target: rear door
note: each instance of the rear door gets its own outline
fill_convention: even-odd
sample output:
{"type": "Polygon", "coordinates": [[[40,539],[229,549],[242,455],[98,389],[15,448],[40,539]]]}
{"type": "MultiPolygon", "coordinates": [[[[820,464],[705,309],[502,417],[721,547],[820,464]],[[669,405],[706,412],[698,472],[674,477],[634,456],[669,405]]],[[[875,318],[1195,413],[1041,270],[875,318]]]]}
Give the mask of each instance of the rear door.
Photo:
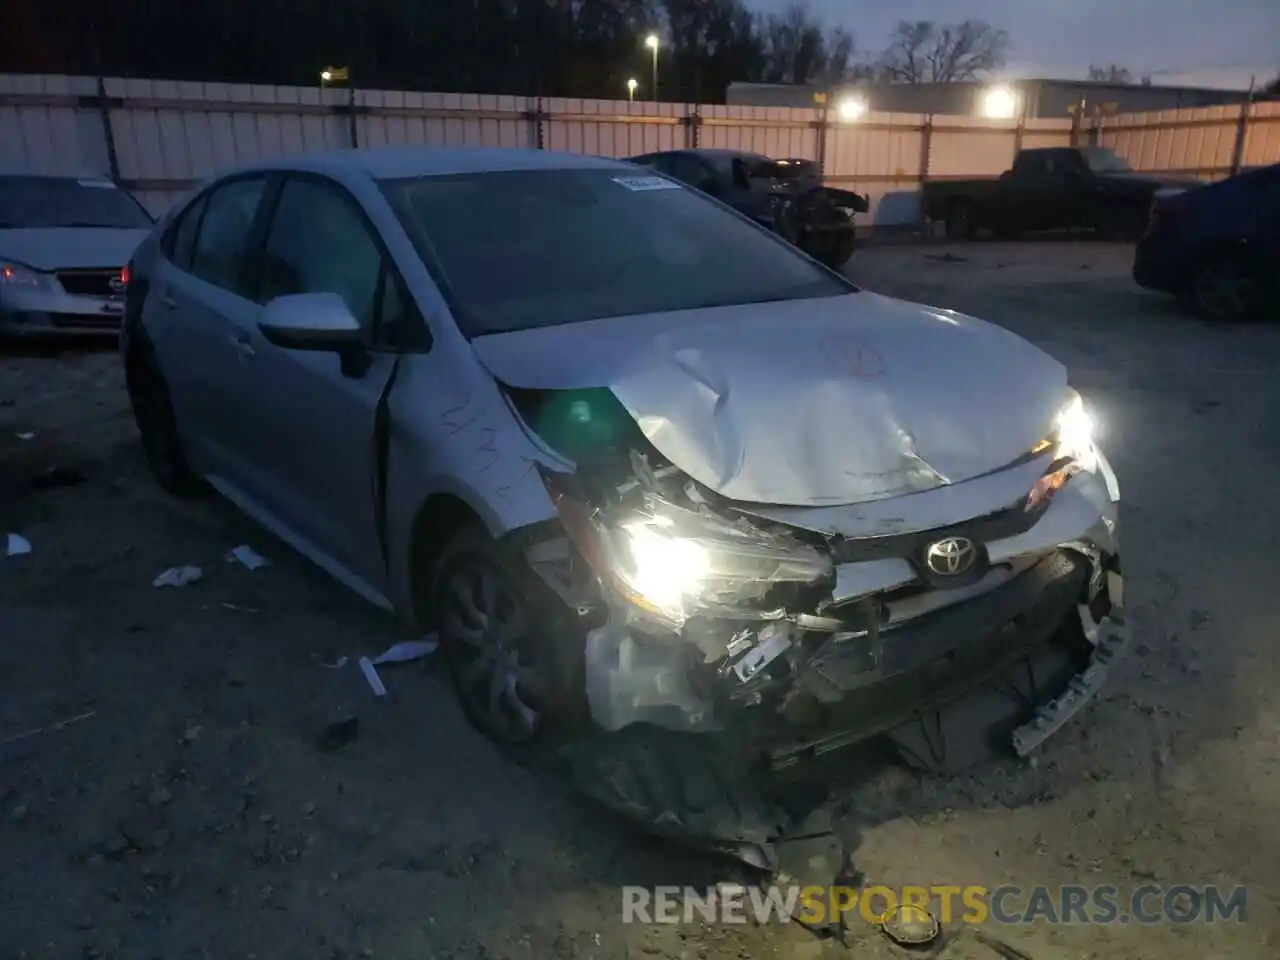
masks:
{"type": "Polygon", "coordinates": [[[345,373],[337,353],[285,349],[267,341],[248,316],[235,332],[253,348],[246,365],[245,390],[230,401],[237,417],[249,426],[244,435],[255,476],[251,494],[258,508],[283,527],[279,533],[341,565],[336,574],[351,573],[377,589],[384,576],[377,532],[375,506],[375,415],[395,364],[397,342],[411,310],[405,288],[373,226],[348,190],[328,177],[292,173],[283,181],[255,260],[253,297],[259,307],[277,296],[324,292],[339,293],[363,328],[371,362],[360,374],[345,373]]]}
{"type": "Polygon", "coordinates": [[[242,474],[236,450],[240,425],[230,411],[230,401],[242,389],[243,357],[234,335],[237,325],[258,310],[246,296],[245,269],[255,227],[259,224],[268,181],[266,173],[230,179],[214,185],[186,209],[166,239],[166,256],[156,272],[154,292],[148,299],[147,325],[161,361],[187,448],[199,471],[216,477],[242,474]]]}

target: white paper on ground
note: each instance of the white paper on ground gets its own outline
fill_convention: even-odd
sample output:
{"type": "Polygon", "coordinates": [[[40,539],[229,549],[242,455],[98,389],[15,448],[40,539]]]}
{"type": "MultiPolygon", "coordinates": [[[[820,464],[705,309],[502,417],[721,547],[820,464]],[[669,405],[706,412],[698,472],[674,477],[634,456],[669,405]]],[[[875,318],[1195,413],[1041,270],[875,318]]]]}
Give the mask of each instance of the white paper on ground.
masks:
{"type": "Polygon", "coordinates": [[[202,580],[203,573],[200,567],[187,565],[169,568],[155,577],[152,585],[157,588],[164,587],[181,587],[202,580]]]}
{"type": "Polygon", "coordinates": [[[358,662],[361,670],[374,693],[379,698],[386,697],[387,691],[380,678],[377,671],[372,662],[368,657],[361,657],[358,662]]]}
{"type": "Polygon", "coordinates": [[[12,533],[7,534],[7,556],[20,556],[32,553],[32,545],[29,540],[18,534],[12,533]]]}
{"type": "Polygon", "coordinates": [[[228,561],[236,561],[250,570],[255,570],[264,566],[268,565],[268,561],[247,545],[240,545],[230,551],[227,557],[228,561]]]}
{"type": "Polygon", "coordinates": [[[16,438],[24,441],[28,441],[34,438],[35,434],[32,432],[23,432],[15,434],[16,438]]]}
{"type": "Polygon", "coordinates": [[[374,665],[378,665],[407,662],[423,658],[435,652],[438,647],[438,643],[434,634],[429,634],[417,640],[403,642],[394,645],[375,658],[370,661],[374,665]]]}

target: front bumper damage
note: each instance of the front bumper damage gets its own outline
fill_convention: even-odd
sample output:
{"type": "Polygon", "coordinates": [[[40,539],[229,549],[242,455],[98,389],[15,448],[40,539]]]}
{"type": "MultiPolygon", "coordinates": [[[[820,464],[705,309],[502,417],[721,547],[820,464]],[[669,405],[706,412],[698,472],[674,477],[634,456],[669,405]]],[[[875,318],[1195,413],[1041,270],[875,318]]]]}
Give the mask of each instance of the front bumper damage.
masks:
{"type": "MultiPolygon", "coordinates": [[[[838,843],[814,813],[822,792],[804,779],[815,758],[878,737],[887,737],[911,765],[950,774],[994,753],[1030,754],[1081,709],[1100,687],[1127,642],[1116,520],[1119,492],[1109,465],[1099,453],[1091,469],[1065,468],[1055,459],[1027,498],[971,521],[889,537],[825,540],[820,551],[832,564],[819,596],[801,589],[763,594],[736,606],[717,597],[675,618],[662,616],[605,576],[593,598],[564,571],[564,560],[581,541],[568,517],[569,538],[530,548],[530,564],[580,611],[598,602],[597,624],[585,636],[585,682],[595,733],[565,749],[582,790],[654,831],[732,853],[753,864],[799,876],[816,843],[838,862],[838,843]],[[965,577],[939,578],[921,564],[922,549],[949,537],[965,537],[978,546],[981,562],[965,577]],[[789,849],[804,863],[787,865],[789,849]]],[[[797,542],[809,532],[773,525],[770,535],[797,542]]],[[[713,504],[720,516],[732,505],[713,504]]]]}

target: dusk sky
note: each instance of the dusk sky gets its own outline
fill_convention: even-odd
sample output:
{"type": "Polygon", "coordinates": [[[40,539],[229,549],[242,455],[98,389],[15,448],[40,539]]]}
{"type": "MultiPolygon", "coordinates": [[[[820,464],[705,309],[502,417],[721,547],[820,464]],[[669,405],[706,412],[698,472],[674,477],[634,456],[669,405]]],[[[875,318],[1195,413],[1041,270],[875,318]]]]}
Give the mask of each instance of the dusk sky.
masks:
{"type": "MultiPolygon", "coordinates": [[[[844,25],[854,33],[861,51],[881,49],[894,22],[900,18],[953,22],[969,18],[984,19],[1009,31],[1014,43],[1008,75],[1082,77],[1090,63],[1127,65],[1135,74],[1151,72],[1155,82],[1247,87],[1251,74],[1258,74],[1259,84],[1280,72],[1280,0],[896,0],[892,3],[845,0],[807,0],[811,11],[830,25],[844,25]]],[[[768,12],[784,9],[792,0],[750,0],[750,5],[768,12]]]]}

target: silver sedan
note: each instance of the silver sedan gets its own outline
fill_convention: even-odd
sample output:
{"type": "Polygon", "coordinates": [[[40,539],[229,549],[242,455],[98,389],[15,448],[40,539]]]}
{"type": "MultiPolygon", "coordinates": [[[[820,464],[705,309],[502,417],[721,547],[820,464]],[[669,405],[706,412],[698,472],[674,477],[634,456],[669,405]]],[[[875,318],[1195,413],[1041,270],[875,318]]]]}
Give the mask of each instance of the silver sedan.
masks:
{"type": "Polygon", "coordinates": [[[885,734],[916,764],[953,769],[963,742],[1029,752],[1080,708],[1125,642],[1115,476],[1093,439],[1091,417],[1057,361],[1006,330],[948,310],[897,301],[860,289],[713,199],[623,162],[548,152],[416,149],[330,153],[239,169],[207,183],[163,219],[132,261],[121,352],[143,445],[161,485],[178,495],[211,486],[350,588],[440,638],[464,711],[486,735],[512,749],[562,743],[598,796],[650,823],[742,848],[766,845],[777,828],[767,803],[690,801],[712,769],[779,769],[841,746],[885,734]]]}

